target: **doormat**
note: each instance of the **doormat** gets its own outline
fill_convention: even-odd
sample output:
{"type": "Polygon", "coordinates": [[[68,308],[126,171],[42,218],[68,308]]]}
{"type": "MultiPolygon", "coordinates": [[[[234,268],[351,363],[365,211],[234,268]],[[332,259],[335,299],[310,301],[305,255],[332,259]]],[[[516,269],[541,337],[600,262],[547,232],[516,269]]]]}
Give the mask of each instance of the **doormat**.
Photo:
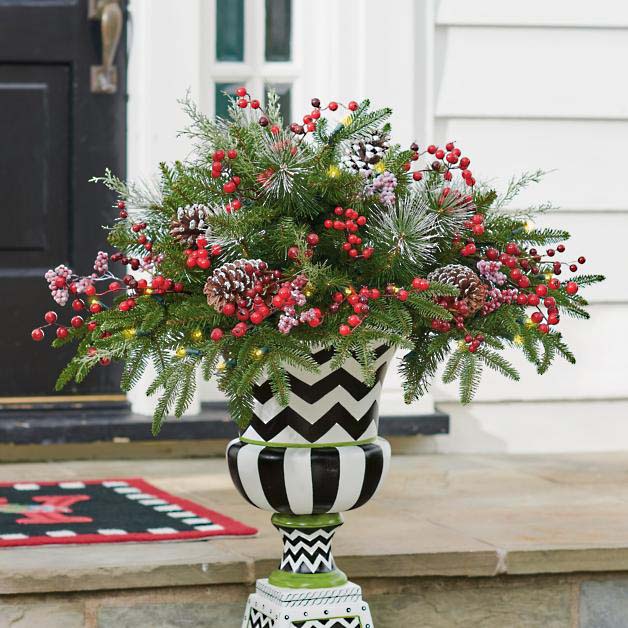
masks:
{"type": "Polygon", "coordinates": [[[76,481],[0,483],[0,547],[57,544],[132,542],[199,539],[216,536],[242,536],[256,534],[257,530],[193,502],[165,492],[139,478],[76,481]]]}

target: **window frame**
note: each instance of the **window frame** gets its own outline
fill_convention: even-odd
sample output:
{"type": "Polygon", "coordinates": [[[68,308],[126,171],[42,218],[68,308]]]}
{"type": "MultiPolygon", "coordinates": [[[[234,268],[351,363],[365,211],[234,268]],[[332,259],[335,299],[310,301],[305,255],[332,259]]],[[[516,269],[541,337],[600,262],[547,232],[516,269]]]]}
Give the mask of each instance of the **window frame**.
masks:
{"type": "MultiPolygon", "coordinates": [[[[291,83],[291,108],[294,116],[296,102],[302,102],[302,39],[299,35],[304,7],[302,0],[292,0],[291,15],[291,60],[270,62],[265,60],[265,0],[244,0],[244,56],[242,62],[224,62],[216,60],[216,0],[211,0],[207,3],[201,3],[203,30],[209,36],[202,38],[202,57],[205,61],[202,84],[207,84],[207,96],[202,104],[209,115],[215,115],[215,93],[216,85],[221,83],[236,82],[246,87],[253,96],[263,102],[265,95],[264,85],[271,83],[291,83]]],[[[293,120],[284,120],[286,124],[293,120]]]]}

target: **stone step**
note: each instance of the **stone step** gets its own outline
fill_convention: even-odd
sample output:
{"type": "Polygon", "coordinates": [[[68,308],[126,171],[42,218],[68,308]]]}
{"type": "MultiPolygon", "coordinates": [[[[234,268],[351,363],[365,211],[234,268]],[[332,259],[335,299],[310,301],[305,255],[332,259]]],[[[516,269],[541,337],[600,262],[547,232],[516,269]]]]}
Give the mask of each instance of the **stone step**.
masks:
{"type": "MultiPolygon", "coordinates": [[[[377,628],[473,626],[502,628],[507,626],[600,627],[628,625],[628,545],[628,453],[539,456],[394,456],[390,476],[381,494],[361,510],[346,514],[346,525],[338,530],[335,551],[339,567],[364,589],[377,628]]],[[[248,595],[256,578],[266,576],[276,565],[282,544],[266,513],[246,505],[233,489],[222,459],[194,460],[104,461],[0,465],[1,481],[140,476],[170,492],[191,499],[260,528],[259,536],[251,539],[218,539],[194,542],[14,548],[0,550],[0,626],[92,627],[183,626],[237,627],[248,595]]]]}

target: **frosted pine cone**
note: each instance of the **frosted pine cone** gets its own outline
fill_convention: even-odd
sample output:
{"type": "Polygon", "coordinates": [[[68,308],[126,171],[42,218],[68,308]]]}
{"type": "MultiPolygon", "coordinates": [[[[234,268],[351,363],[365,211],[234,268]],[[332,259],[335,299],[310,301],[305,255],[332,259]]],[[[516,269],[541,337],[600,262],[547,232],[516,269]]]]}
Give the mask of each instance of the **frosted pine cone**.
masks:
{"type": "Polygon", "coordinates": [[[191,246],[195,244],[198,237],[206,233],[208,226],[206,222],[206,218],[214,213],[206,206],[198,204],[181,207],[177,210],[177,217],[171,220],[170,235],[179,242],[187,246],[191,246]]]}
{"type": "Polygon", "coordinates": [[[428,280],[446,284],[457,287],[460,292],[458,297],[445,297],[446,302],[445,304],[448,309],[460,311],[460,305],[466,305],[467,311],[466,316],[471,316],[480,310],[486,301],[487,293],[487,287],[476,273],[467,267],[459,264],[451,264],[435,270],[428,275],[428,280]]]}
{"type": "Polygon", "coordinates": [[[272,281],[272,273],[268,271],[267,264],[261,260],[251,260],[241,259],[223,265],[215,269],[213,273],[208,277],[203,291],[207,298],[208,304],[220,312],[225,305],[241,299],[251,300],[251,294],[246,292],[256,288],[265,287],[272,281]]]}
{"type": "Polygon", "coordinates": [[[347,149],[341,160],[341,166],[347,170],[359,173],[365,178],[369,178],[372,174],[376,165],[382,160],[389,147],[389,137],[387,133],[383,132],[377,132],[370,137],[362,141],[352,143],[347,149]]]}

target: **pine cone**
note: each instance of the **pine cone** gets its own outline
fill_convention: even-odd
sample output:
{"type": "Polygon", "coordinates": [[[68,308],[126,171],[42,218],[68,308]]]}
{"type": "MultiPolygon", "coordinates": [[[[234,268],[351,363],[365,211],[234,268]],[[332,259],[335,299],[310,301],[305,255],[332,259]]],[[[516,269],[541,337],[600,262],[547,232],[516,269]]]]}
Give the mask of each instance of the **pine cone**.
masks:
{"type": "Polygon", "coordinates": [[[446,284],[458,287],[460,291],[459,297],[450,299],[449,303],[450,309],[456,309],[455,305],[462,302],[468,306],[468,316],[471,316],[480,310],[486,299],[487,293],[487,287],[476,273],[467,267],[459,264],[451,264],[435,270],[428,275],[428,280],[446,284]]]}
{"type": "Polygon", "coordinates": [[[370,177],[374,170],[374,166],[382,160],[385,153],[389,147],[389,137],[387,133],[383,132],[378,132],[363,141],[352,143],[347,149],[341,160],[342,167],[347,170],[359,173],[365,178],[370,177]]]}
{"type": "Polygon", "coordinates": [[[198,237],[206,233],[208,226],[205,220],[207,216],[212,215],[211,210],[204,205],[197,204],[180,207],[177,211],[177,217],[171,220],[170,235],[177,241],[187,246],[191,246],[195,244],[198,237]]]}
{"type": "Polygon", "coordinates": [[[208,304],[220,312],[225,304],[242,299],[251,299],[245,292],[255,286],[257,282],[268,284],[273,274],[268,269],[267,264],[261,260],[252,260],[240,259],[233,262],[225,264],[215,269],[212,274],[207,280],[203,291],[207,298],[208,304]]]}

